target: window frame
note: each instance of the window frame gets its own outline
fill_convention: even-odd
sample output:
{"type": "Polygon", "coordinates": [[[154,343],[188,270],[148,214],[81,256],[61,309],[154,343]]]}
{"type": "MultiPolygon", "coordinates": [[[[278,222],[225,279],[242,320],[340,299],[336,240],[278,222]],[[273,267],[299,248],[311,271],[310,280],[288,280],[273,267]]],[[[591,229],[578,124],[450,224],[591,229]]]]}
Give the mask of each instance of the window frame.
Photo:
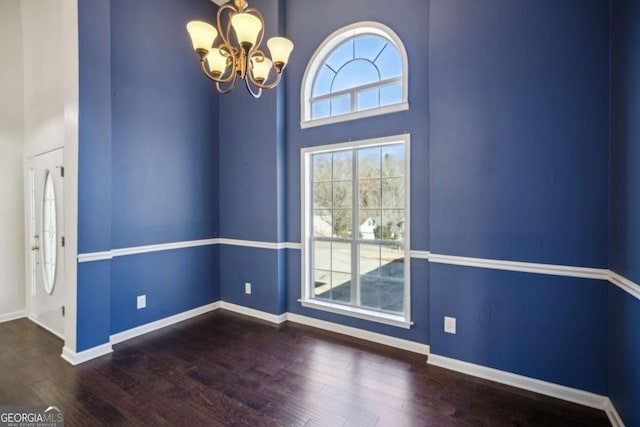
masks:
{"type": "MultiPolygon", "coordinates": [[[[301,295],[300,304],[304,307],[335,313],[408,329],[413,325],[411,318],[411,286],[410,213],[411,209],[410,202],[410,157],[410,133],[392,136],[311,147],[301,149],[301,295]],[[404,313],[396,314],[321,300],[313,298],[313,293],[311,276],[312,270],[313,217],[312,194],[312,155],[350,149],[357,149],[399,143],[404,144],[405,155],[404,166],[405,189],[404,260],[404,313]]],[[[357,212],[358,206],[352,206],[352,211],[357,212]]],[[[356,237],[356,246],[361,243],[356,237]]],[[[352,253],[352,259],[357,255],[352,253]]],[[[352,269],[355,268],[352,260],[352,269]]]]}
{"type": "Polygon", "coordinates": [[[300,125],[302,129],[353,120],[401,111],[408,110],[409,78],[408,56],[404,45],[399,37],[392,29],[385,25],[374,21],[363,21],[349,25],[337,30],[327,37],[314,53],[308,64],[303,77],[300,94],[301,98],[301,118],[300,125]],[[311,103],[313,87],[317,73],[324,64],[327,57],[341,44],[354,36],[370,34],[384,38],[394,46],[401,57],[403,74],[400,78],[402,82],[402,102],[359,111],[353,111],[349,113],[312,120],[312,107],[311,103]]]}

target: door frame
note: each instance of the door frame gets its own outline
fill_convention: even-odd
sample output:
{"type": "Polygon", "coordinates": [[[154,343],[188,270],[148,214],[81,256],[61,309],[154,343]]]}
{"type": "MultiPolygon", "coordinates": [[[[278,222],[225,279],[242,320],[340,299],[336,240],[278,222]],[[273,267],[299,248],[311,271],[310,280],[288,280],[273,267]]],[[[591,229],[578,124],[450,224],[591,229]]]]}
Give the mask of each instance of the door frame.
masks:
{"type": "Polygon", "coordinates": [[[63,156],[65,168],[65,176],[63,180],[64,204],[63,208],[65,237],[64,265],[65,275],[65,305],[66,309],[65,324],[65,341],[61,356],[73,365],[77,347],[77,268],[78,238],[78,195],[79,135],[79,59],[78,0],[62,0],[62,51],[64,72],[62,72],[64,105],[64,147],[63,156]]]}

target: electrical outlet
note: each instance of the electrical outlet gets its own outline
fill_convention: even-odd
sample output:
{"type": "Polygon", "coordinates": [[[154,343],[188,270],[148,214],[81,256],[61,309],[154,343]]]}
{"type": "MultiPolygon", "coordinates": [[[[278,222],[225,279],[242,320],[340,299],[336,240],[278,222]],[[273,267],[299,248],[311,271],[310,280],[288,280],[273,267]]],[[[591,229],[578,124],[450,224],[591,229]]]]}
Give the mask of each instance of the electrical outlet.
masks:
{"type": "Polygon", "coordinates": [[[147,308],[146,307],[146,295],[139,295],[141,296],[137,296],[137,309],[147,308]]]}
{"type": "Polygon", "coordinates": [[[252,286],[251,283],[247,282],[245,282],[245,294],[250,294],[252,293],[251,286],[252,286]]]}
{"type": "Polygon", "coordinates": [[[456,318],[452,317],[445,316],[444,319],[444,332],[447,333],[452,334],[456,334],[456,318]]]}

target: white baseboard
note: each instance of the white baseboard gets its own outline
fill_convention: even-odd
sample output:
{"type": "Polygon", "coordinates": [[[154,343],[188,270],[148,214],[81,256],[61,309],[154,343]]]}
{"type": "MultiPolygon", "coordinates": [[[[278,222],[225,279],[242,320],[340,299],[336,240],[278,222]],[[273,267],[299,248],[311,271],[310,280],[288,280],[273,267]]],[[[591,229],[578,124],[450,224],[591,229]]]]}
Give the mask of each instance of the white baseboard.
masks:
{"type": "Polygon", "coordinates": [[[625,425],[617,411],[611,400],[607,397],[607,402],[605,407],[605,411],[612,426],[615,427],[625,427],[625,425]]]}
{"type": "Polygon", "coordinates": [[[4,314],[0,314],[0,323],[8,322],[11,321],[26,317],[26,312],[27,311],[23,310],[22,311],[18,311],[4,314]]]}
{"type": "Polygon", "coordinates": [[[286,314],[277,315],[262,311],[226,302],[221,302],[221,306],[220,308],[240,314],[263,320],[271,323],[278,324],[283,323],[286,319],[286,314]]]}
{"type": "Polygon", "coordinates": [[[219,301],[190,310],[162,319],[121,332],[110,336],[110,344],[114,345],[142,335],[171,325],[215,310],[221,307],[221,302],[219,301]]]}
{"type": "Polygon", "coordinates": [[[429,354],[427,363],[431,365],[440,367],[496,382],[538,393],[601,410],[605,410],[609,399],[604,396],[581,390],[560,385],[512,373],[491,368],[434,354],[429,354]]]}
{"type": "Polygon", "coordinates": [[[353,337],[417,353],[427,355],[429,354],[429,347],[428,345],[385,335],[339,324],[288,312],[286,315],[287,320],[293,322],[353,337]]]}
{"type": "Polygon", "coordinates": [[[71,350],[65,346],[61,355],[61,357],[72,365],[77,365],[99,357],[103,356],[112,352],[113,350],[110,342],[102,345],[94,347],[84,351],[77,353],[71,350]]]}
{"type": "Polygon", "coordinates": [[[60,333],[55,331],[46,325],[41,322],[36,315],[32,313],[27,318],[34,323],[51,333],[64,341],[65,339],[64,335],[60,333]]]}

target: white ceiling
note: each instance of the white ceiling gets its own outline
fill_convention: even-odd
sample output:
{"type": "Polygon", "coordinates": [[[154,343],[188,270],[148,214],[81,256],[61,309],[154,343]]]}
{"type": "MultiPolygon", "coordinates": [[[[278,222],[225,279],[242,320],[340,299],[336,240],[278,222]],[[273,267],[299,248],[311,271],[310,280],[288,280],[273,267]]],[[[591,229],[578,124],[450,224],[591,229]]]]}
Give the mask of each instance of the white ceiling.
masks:
{"type": "Polygon", "coordinates": [[[212,2],[214,2],[216,4],[220,6],[223,5],[223,4],[228,2],[228,0],[212,0],[212,2]]]}

